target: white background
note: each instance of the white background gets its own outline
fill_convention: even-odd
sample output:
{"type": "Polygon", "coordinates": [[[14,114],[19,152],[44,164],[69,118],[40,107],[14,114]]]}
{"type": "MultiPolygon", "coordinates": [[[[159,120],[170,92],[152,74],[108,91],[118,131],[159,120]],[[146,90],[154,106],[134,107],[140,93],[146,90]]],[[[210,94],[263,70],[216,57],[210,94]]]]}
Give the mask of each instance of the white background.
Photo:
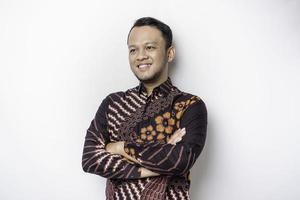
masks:
{"type": "Polygon", "coordinates": [[[201,156],[192,170],[192,185],[191,192],[193,200],[300,200],[300,163],[299,159],[300,145],[299,125],[300,99],[299,89],[300,81],[300,2],[296,0],[228,0],[182,1],[178,0],[152,1],[131,0],[127,1],[32,0],[0,0],[0,167],[0,200],[95,200],[104,199],[105,179],[100,176],[84,173],[81,167],[81,158],[85,133],[102,99],[111,92],[125,90],[139,84],[128,65],[126,40],[127,34],[135,19],[145,16],[155,17],[169,24],[173,31],[177,55],[170,74],[173,83],[180,89],[200,96],[207,105],[209,120],[207,143],[201,156]]]}

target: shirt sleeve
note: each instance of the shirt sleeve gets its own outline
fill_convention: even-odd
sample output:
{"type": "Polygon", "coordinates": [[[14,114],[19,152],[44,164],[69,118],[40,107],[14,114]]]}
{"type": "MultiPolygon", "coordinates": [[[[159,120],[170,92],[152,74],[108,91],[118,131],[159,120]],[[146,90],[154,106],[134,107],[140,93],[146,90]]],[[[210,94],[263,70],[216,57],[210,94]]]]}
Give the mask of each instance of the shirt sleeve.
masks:
{"type": "Polygon", "coordinates": [[[153,142],[145,144],[141,144],[133,142],[125,142],[124,148],[131,156],[130,152],[134,152],[133,156],[140,162],[142,166],[154,172],[164,175],[182,175],[189,171],[193,165],[200,154],[205,144],[207,128],[207,110],[204,102],[200,98],[198,101],[188,107],[185,111],[181,119],[180,124],[180,128],[185,128],[187,133],[183,136],[182,140],[174,145],[170,144],[164,144],[157,142],[153,142]],[[132,151],[128,151],[129,148],[132,151]]]}
{"type": "Polygon", "coordinates": [[[109,138],[109,134],[107,130],[107,116],[106,112],[108,105],[109,97],[107,96],[102,102],[98,109],[94,118],[91,122],[89,127],[86,133],[83,151],[82,158],[82,167],[84,171],[90,173],[99,175],[106,178],[123,179],[133,179],[140,178],[141,174],[139,170],[139,166],[126,160],[123,156],[111,153],[106,151],[105,146],[110,142],[109,138]]]}

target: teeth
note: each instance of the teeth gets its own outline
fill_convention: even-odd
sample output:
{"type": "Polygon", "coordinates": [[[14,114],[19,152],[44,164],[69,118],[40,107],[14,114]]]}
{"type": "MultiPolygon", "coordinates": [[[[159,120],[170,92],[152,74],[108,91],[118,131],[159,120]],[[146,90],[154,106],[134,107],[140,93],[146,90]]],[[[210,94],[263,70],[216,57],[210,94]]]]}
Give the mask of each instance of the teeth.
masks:
{"type": "Polygon", "coordinates": [[[137,67],[141,68],[145,68],[150,66],[150,64],[142,64],[137,67]]]}

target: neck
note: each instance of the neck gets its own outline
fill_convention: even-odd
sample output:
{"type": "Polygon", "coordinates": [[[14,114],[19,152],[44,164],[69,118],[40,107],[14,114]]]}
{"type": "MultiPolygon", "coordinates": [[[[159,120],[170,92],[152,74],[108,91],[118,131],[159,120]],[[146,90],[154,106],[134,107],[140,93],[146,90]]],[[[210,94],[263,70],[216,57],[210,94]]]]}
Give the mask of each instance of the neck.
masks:
{"type": "Polygon", "coordinates": [[[165,77],[155,82],[151,83],[143,83],[146,89],[148,96],[149,96],[151,95],[154,88],[158,86],[164,82],[168,79],[168,76],[165,76],[165,77]]]}

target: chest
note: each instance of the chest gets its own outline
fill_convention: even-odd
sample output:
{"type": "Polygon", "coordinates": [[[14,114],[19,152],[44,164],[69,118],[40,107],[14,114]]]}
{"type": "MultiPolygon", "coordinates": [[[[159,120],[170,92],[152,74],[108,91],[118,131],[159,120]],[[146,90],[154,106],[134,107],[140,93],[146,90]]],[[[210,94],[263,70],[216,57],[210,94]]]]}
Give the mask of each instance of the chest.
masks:
{"type": "Polygon", "coordinates": [[[142,100],[133,95],[132,96],[128,95],[123,97],[118,101],[114,101],[109,107],[107,116],[108,122],[108,127],[109,136],[111,141],[134,141],[138,143],[147,143],[153,141],[158,141],[164,143],[166,143],[174,132],[180,127],[180,122],[184,112],[188,107],[192,99],[188,97],[179,97],[180,94],[169,93],[171,94],[165,97],[142,100]]]}

